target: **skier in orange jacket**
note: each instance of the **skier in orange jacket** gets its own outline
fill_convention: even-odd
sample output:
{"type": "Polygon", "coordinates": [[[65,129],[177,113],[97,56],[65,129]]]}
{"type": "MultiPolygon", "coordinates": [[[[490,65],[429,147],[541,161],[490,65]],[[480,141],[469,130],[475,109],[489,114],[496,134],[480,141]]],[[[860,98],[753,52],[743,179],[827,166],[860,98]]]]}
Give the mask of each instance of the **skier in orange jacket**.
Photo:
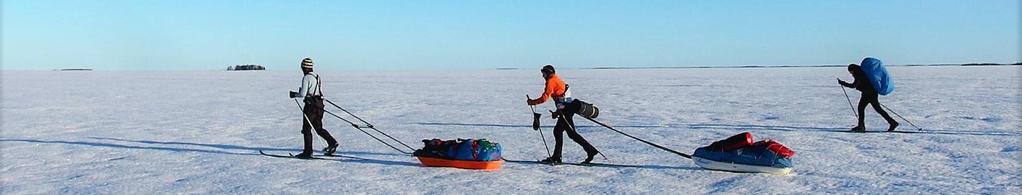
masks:
{"type": "Polygon", "coordinates": [[[552,156],[541,161],[547,163],[561,163],[561,157],[563,141],[563,132],[567,132],[569,138],[583,147],[587,154],[587,158],[582,163],[588,163],[592,161],[593,157],[600,152],[580,135],[576,132],[572,117],[573,118],[577,109],[565,109],[569,104],[573,102],[571,96],[568,85],[563,82],[555,72],[554,67],[548,63],[541,70],[543,77],[546,81],[546,86],[542,95],[537,99],[527,99],[528,105],[536,105],[541,104],[552,98],[558,110],[553,113],[553,117],[559,119],[554,128],[555,148],[552,156]]]}

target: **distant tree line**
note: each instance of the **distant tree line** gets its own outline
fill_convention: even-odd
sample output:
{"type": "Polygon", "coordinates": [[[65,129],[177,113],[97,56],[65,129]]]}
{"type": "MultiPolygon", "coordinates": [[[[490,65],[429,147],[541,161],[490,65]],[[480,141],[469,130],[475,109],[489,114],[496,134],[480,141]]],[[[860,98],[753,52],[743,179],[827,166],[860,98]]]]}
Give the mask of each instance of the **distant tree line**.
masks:
{"type": "Polygon", "coordinates": [[[991,63],[970,63],[962,64],[962,66],[991,66],[1008,65],[1022,65],[1022,62],[1017,62],[1019,63],[1009,64],[991,63]]]}
{"type": "Polygon", "coordinates": [[[249,64],[251,65],[240,65],[230,66],[226,69],[229,71],[236,71],[255,70],[265,70],[265,67],[264,67],[260,65],[253,65],[249,64]]]}

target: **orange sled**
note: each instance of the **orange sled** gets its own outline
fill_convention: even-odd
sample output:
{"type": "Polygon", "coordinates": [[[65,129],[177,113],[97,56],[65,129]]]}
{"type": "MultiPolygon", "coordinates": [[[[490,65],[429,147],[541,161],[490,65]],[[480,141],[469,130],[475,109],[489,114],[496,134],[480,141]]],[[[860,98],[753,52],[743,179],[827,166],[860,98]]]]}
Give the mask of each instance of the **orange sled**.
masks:
{"type": "Polygon", "coordinates": [[[503,160],[489,161],[477,161],[455,160],[436,158],[417,156],[423,166],[432,167],[450,167],[466,169],[476,169],[490,171],[494,171],[499,170],[504,162],[503,160]]]}

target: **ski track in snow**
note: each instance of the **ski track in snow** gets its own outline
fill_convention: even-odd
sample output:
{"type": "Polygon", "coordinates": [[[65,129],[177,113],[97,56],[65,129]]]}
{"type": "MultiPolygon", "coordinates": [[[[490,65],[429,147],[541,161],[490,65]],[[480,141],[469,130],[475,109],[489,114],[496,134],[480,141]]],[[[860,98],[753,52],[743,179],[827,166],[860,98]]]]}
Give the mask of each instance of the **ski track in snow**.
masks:
{"type": "MultiPolygon", "coordinates": [[[[579,132],[612,160],[608,162],[597,156],[597,162],[631,165],[626,167],[555,166],[508,162],[497,172],[421,167],[414,158],[389,149],[328,115],[324,120],[327,128],[340,141],[342,154],[353,157],[304,161],[260,156],[258,149],[278,154],[297,153],[301,148],[299,108],[285,94],[299,85],[299,71],[265,72],[192,71],[188,72],[104,71],[84,72],[6,71],[2,72],[2,130],[0,134],[0,194],[137,194],[154,193],[239,194],[257,193],[294,194],[321,193],[423,194],[500,193],[530,194],[551,193],[583,194],[624,193],[654,194],[725,193],[869,193],[1009,194],[1021,191],[1020,142],[1020,66],[999,67],[890,67],[897,88],[891,96],[883,96],[880,101],[923,128],[923,133],[842,133],[856,122],[834,78],[852,79],[843,68],[658,69],[654,70],[559,70],[576,96],[602,108],[599,120],[639,137],[687,153],[712,142],[748,130],[758,139],[776,139],[796,151],[794,174],[786,176],[708,171],[695,166],[691,161],[630,139],[576,117],[579,132]]],[[[543,84],[538,71],[531,70],[448,72],[322,72],[325,96],[412,146],[420,148],[422,139],[485,138],[502,143],[505,159],[538,160],[547,156],[538,134],[530,129],[532,117],[523,95],[538,96],[543,84]]],[[[564,161],[580,162],[585,156],[578,145],[566,140],[564,161]]],[[[867,110],[867,130],[882,131],[888,126],[872,109],[867,110]]],[[[543,129],[552,150],[553,139],[547,104],[536,108],[544,114],[543,129]]],[[[902,122],[901,131],[914,131],[908,122],[902,122]]],[[[849,89],[854,104],[859,92],[849,89]]],[[[325,146],[317,137],[316,148],[325,146]]]]}

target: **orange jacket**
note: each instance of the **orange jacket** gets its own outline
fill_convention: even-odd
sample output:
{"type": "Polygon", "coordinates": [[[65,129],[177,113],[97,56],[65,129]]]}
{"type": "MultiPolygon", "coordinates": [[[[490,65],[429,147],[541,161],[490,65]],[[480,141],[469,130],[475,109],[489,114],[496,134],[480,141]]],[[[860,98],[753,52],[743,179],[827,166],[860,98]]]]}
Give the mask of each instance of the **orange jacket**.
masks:
{"type": "Polygon", "coordinates": [[[527,101],[529,105],[536,105],[541,104],[546,102],[548,98],[563,98],[565,94],[566,88],[566,84],[561,80],[557,74],[553,74],[546,82],[546,86],[542,96],[537,99],[527,101]]]}

